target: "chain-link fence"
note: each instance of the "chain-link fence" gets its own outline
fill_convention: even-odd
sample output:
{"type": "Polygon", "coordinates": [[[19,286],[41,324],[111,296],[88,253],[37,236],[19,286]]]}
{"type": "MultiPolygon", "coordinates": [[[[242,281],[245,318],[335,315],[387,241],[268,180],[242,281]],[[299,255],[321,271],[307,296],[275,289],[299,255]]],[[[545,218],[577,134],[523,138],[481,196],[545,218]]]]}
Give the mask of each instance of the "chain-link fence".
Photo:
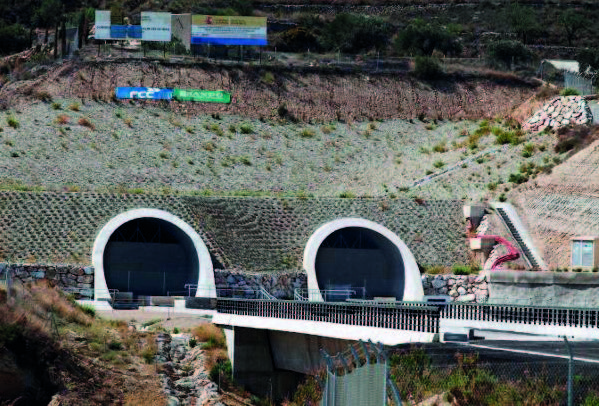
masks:
{"type": "Polygon", "coordinates": [[[445,352],[442,360],[431,358],[424,350],[414,349],[400,354],[392,354],[389,363],[389,377],[397,386],[403,404],[412,405],[441,403],[445,401],[457,406],[488,405],[599,405],[599,361],[571,358],[566,355],[556,355],[549,352],[537,355],[483,350],[479,352],[464,348],[456,351],[446,347],[438,347],[439,352],[445,352]]]}

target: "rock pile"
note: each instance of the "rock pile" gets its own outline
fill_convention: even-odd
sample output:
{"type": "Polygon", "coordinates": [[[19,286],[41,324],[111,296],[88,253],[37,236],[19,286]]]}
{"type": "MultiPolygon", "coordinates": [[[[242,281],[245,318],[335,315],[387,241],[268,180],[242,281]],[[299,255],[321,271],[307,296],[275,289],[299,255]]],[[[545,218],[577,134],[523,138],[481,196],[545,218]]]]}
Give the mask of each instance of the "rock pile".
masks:
{"type": "Polygon", "coordinates": [[[482,303],[487,301],[489,297],[489,291],[487,281],[487,277],[484,273],[480,275],[421,275],[425,295],[447,295],[451,296],[453,301],[460,302],[482,303]]]}
{"type": "Polygon", "coordinates": [[[207,405],[222,406],[216,383],[210,380],[204,361],[203,351],[200,347],[188,348],[189,335],[185,334],[176,334],[170,335],[162,332],[157,338],[158,349],[156,360],[162,371],[160,375],[168,406],[203,406],[207,405]]]}
{"type": "Polygon", "coordinates": [[[540,132],[548,128],[556,129],[570,125],[582,125],[592,123],[593,119],[591,111],[585,99],[581,96],[572,96],[570,97],[557,97],[552,100],[525,122],[523,129],[527,131],[536,132],[540,132]]]}

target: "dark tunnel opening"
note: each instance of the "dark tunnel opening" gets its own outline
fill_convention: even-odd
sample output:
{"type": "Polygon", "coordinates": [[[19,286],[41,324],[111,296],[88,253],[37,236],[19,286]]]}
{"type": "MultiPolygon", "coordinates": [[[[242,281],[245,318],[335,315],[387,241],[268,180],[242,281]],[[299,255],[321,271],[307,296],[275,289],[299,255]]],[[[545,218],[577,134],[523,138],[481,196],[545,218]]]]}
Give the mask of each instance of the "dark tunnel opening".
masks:
{"type": "Polygon", "coordinates": [[[318,285],[321,290],[341,291],[337,294],[333,292],[328,294],[325,300],[332,301],[344,299],[348,296],[343,291],[355,292],[351,297],[367,299],[371,300],[378,297],[393,298],[402,301],[405,282],[405,270],[402,257],[397,246],[386,237],[370,229],[361,227],[346,227],[332,233],[321,243],[316,256],[315,269],[318,285]]]}
{"type": "Polygon", "coordinates": [[[150,217],[135,219],[121,225],[111,236],[105,248],[103,260],[105,276],[108,289],[116,289],[120,292],[132,292],[134,297],[145,296],[163,296],[183,295],[187,284],[198,284],[199,268],[198,254],[190,237],[178,227],[165,220],[150,217]]]}

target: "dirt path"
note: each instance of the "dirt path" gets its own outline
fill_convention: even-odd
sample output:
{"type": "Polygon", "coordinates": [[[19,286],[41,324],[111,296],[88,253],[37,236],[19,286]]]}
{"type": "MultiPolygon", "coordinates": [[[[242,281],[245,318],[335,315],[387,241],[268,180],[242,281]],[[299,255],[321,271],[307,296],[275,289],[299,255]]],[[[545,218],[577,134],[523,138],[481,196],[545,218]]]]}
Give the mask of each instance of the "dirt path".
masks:
{"type": "Polygon", "coordinates": [[[97,315],[106,319],[123,320],[130,322],[138,328],[144,323],[156,319],[162,319],[155,325],[160,325],[169,331],[176,327],[182,330],[190,329],[200,324],[211,322],[212,314],[209,310],[204,314],[200,315],[180,313],[175,313],[172,308],[157,308],[155,309],[125,310],[97,311],[97,315]]]}

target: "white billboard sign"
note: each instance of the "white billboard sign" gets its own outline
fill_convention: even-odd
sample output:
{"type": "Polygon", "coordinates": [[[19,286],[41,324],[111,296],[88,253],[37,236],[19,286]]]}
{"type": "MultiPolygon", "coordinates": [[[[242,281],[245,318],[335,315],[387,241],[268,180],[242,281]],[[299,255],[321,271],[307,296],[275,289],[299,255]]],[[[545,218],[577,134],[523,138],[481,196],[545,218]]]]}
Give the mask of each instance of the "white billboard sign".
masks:
{"type": "Polygon", "coordinates": [[[163,12],[141,12],[141,18],[142,40],[147,41],[158,41],[167,42],[171,41],[171,13],[163,12]]]}
{"type": "Polygon", "coordinates": [[[109,11],[95,10],[95,39],[111,39],[111,12],[109,11]]]}

